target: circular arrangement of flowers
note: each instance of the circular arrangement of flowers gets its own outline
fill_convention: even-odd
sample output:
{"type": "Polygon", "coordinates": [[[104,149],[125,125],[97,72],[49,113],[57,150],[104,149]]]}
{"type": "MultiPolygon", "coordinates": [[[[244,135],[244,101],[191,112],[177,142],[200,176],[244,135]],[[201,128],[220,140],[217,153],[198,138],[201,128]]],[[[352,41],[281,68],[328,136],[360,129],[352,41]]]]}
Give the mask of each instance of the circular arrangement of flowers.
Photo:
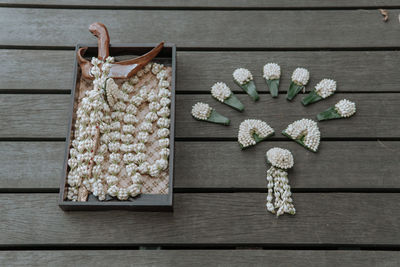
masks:
{"type": "MultiPolygon", "coordinates": [[[[279,216],[285,213],[295,214],[295,209],[293,205],[287,175],[287,169],[293,167],[294,163],[293,155],[289,150],[280,148],[271,148],[266,154],[267,160],[272,166],[267,172],[268,193],[266,206],[267,210],[279,216]]],[[[308,118],[303,118],[288,125],[281,133],[285,136],[312,152],[317,152],[319,148],[321,135],[317,122],[308,118]]],[[[245,149],[258,143],[273,135],[275,131],[267,122],[257,119],[246,119],[239,125],[238,142],[241,149],[245,149]]],[[[318,121],[344,118],[348,118],[356,113],[356,106],[354,102],[343,98],[335,105],[316,115],[318,121]]],[[[336,81],[329,79],[322,79],[301,101],[304,107],[334,95],[337,86],[336,81]]],[[[192,108],[191,114],[195,119],[228,126],[230,123],[230,119],[220,114],[207,103],[198,102],[192,108]]],[[[244,111],[244,106],[224,82],[217,82],[211,88],[211,95],[219,102],[227,105],[240,112],[244,111]]],[[[245,68],[239,68],[233,71],[233,81],[246,92],[253,101],[258,101],[259,97],[251,71],[245,68]]],[[[296,68],[292,73],[290,86],[287,91],[286,100],[291,101],[301,92],[305,93],[305,86],[309,83],[310,73],[306,68],[296,68]]],[[[275,63],[268,63],[263,66],[262,72],[272,97],[276,98],[279,94],[279,86],[281,74],[281,67],[275,63]]]]}

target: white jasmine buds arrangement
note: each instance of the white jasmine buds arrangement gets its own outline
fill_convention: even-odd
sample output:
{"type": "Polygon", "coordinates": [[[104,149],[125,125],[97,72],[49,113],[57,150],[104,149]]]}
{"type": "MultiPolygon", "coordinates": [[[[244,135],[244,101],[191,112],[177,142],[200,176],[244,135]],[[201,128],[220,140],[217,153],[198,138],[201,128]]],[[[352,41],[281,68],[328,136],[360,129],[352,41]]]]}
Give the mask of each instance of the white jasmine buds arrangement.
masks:
{"type": "Polygon", "coordinates": [[[294,122],[287,127],[282,133],[284,135],[291,139],[313,152],[317,152],[320,142],[320,132],[316,122],[312,120],[308,119],[302,119],[294,122]]]}
{"type": "Polygon", "coordinates": [[[315,87],[307,96],[302,99],[302,104],[305,106],[317,102],[330,96],[333,95],[336,90],[336,81],[329,79],[322,79],[315,87]]]}
{"type": "Polygon", "coordinates": [[[289,89],[287,93],[287,100],[291,100],[301,91],[305,92],[305,86],[308,82],[309,78],[310,75],[308,70],[304,68],[296,68],[293,73],[291,78],[292,80],[289,89]]]}
{"type": "Polygon", "coordinates": [[[192,109],[191,113],[194,118],[201,121],[205,121],[213,123],[225,125],[229,125],[230,124],[230,120],[217,112],[206,103],[198,102],[192,108],[192,109]]]}
{"type": "Polygon", "coordinates": [[[225,83],[221,82],[216,82],[211,88],[211,94],[214,98],[223,103],[239,111],[243,111],[244,110],[244,106],[225,83]]]}
{"type": "Polygon", "coordinates": [[[238,68],[233,72],[233,76],[235,83],[245,91],[253,100],[253,101],[257,101],[259,100],[259,96],[257,92],[255,84],[253,80],[253,77],[251,73],[248,69],[242,68],[238,68]]]}
{"type": "Polygon", "coordinates": [[[123,201],[132,200],[142,192],[143,184],[148,179],[159,179],[162,173],[168,169],[170,122],[170,111],[171,95],[169,77],[166,69],[163,65],[155,63],[149,63],[132,78],[120,85],[108,76],[109,68],[113,58],[107,58],[105,63],[94,58],[91,72],[94,76],[93,89],[87,91],[78,106],[76,114],[74,137],[70,151],[67,198],[72,201],[86,201],[90,193],[100,201],[109,200],[114,198],[123,201]],[[140,82],[140,77],[152,75],[159,82],[154,86],[142,86],[138,91],[133,87],[140,82]],[[143,116],[141,120],[138,115],[143,116]]]}
{"type": "Polygon", "coordinates": [[[281,69],[279,65],[275,63],[269,63],[263,66],[263,76],[265,79],[270,91],[272,97],[274,98],[278,97],[278,91],[281,73],[281,69]]]}
{"type": "Polygon", "coordinates": [[[242,149],[255,145],[265,139],[273,135],[275,130],[265,122],[260,120],[252,119],[247,119],[240,124],[238,135],[238,140],[239,144],[242,149]]]}
{"type": "Polygon", "coordinates": [[[317,115],[317,119],[320,121],[327,120],[343,118],[347,118],[355,114],[356,110],[356,106],[355,103],[346,99],[343,99],[338,102],[335,106],[328,109],[323,112],[322,112],[317,115]]]}
{"type": "MultiPolygon", "coordinates": [[[[294,164],[293,155],[289,150],[275,147],[267,151],[266,155],[268,163],[272,165],[267,174],[268,192],[266,206],[268,211],[279,216],[285,213],[294,215],[296,213],[291,196],[291,188],[289,184],[287,169],[292,168],[294,164]]],[[[303,118],[288,125],[282,134],[314,153],[318,151],[320,143],[321,135],[320,131],[316,122],[310,119],[303,118]]],[[[274,134],[274,129],[265,122],[257,119],[246,119],[240,123],[238,134],[238,142],[241,149],[245,149],[249,147],[253,146],[274,134]]],[[[301,102],[305,106],[309,105],[327,98],[335,93],[337,86],[336,81],[329,79],[322,79],[308,95],[304,97],[301,102]]],[[[319,121],[350,117],[356,113],[356,103],[343,99],[327,110],[318,114],[317,117],[319,121]]],[[[244,109],[243,105],[236,97],[225,83],[221,82],[216,82],[211,89],[211,95],[220,102],[240,111],[244,109]]],[[[214,111],[208,104],[198,102],[192,108],[192,115],[195,119],[228,125],[230,120],[214,111]]],[[[235,83],[239,86],[256,102],[259,98],[251,73],[248,69],[240,68],[233,71],[233,76],[235,83]]],[[[268,63],[263,66],[263,76],[268,86],[271,96],[274,98],[278,97],[281,73],[281,69],[279,65],[275,63],[268,63]]],[[[305,87],[309,81],[310,75],[309,71],[304,68],[296,68],[291,77],[292,82],[287,93],[287,99],[291,101],[301,91],[305,92],[305,87]]]]}
{"type": "Polygon", "coordinates": [[[286,213],[293,215],[296,213],[291,196],[292,195],[291,190],[288,179],[288,174],[286,170],[293,167],[294,163],[293,155],[289,150],[276,147],[275,148],[269,149],[266,154],[267,161],[273,166],[267,171],[267,187],[268,189],[266,206],[268,211],[278,216],[282,215],[286,213]]]}

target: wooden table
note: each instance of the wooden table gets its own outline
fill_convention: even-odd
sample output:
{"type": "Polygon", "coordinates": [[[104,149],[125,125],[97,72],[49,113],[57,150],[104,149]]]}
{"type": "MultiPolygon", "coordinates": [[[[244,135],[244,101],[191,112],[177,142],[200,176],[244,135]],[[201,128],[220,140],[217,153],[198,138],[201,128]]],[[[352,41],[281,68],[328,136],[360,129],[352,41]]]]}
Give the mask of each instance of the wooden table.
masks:
{"type": "Polygon", "coordinates": [[[117,266],[130,265],[186,266],[219,264],[223,266],[272,264],[277,266],[400,266],[400,260],[400,74],[399,0],[315,1],[311,0],[231,1],[158,0],[118,1],[93,0],[60,2],[53,0],[2,0],[0,6],[0,139],[0,265],[25,264],[68,266],[77,264],[117,266]],[[57,207],[58,188],[62,165],[74,58],[73,46],[77,43],[96,43],[86,28],[94,21],[100,21],[109,27],[112,43],[153,42],[164,40],[178,44],[178,76],[177,85],[175,207],[174,213],[143,213],[123,211],[65,213],[57,207]],[[343,98],[357,102],[357,114],[349,119],[320,123],[322,141],[319,153],[313,154],[279,134],[249,150],[240,151],[236,139],[239,123],[246,118],[264,119],[279,132],[296,119],[311,118],[343,98]],[[266,212],[265,151],[276,146],[287,148],[293,152],[296,164],[289,176],[297,214],[278,218],[266,212]],[[309,89],[322,79],[328,77],[338,81],[338,93],[333,97],[305,109],[300,103],[300,96],[291,104],[284,99],[291,73],[298,66],[306,67],[311,73],[309,89]],[[205,101],[230,118],[233,124],[229,127],[198,122],[190,117],[191,106],[198,101],[205,101]],[[226,81],[246,106],[246,111],[241,114],[213,100],[209,94],[210,86],[217,81],[226,81]],[[232,71],[238,67],[247,67],[253,72],[261,97],[259,103],[253,103],[232,81],[232,71]],[[281,94],[278,99],[271,99],[260,71],[266,62],[277,62],[282,66],[281,94]],[[389,10],[389,21],[384,23],[378,10],[381,6],[389,10]]]}

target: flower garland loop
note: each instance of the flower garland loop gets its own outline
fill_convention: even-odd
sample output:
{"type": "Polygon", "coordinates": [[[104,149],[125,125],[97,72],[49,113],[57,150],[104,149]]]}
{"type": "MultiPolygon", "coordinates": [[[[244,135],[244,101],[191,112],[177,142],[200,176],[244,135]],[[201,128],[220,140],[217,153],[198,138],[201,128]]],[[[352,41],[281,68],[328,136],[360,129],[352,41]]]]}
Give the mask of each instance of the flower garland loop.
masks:
{"type": "Polygon", "coordinates": [[[170,109],[169,109],[171,93],[168,89],[170,85],[167,73],[161,64],[149,63],[133,77],[119,87],[112,78],[108,77],[111,65],[114,59],[109,56],[104,62],[96,58],[91,61],[93,65],[91,73],[95,78],[93,82],[93,89],[86,92],[76,113],[75,131],[68,163],[70,169],[67,179],[68,186],[67,199],[74,201],[84,201],[79,198],[79,190],[85,190],[91,192],[101,201],[106,200],[106,195],[126,201],[129,197],[135,197],[142,193],[143,175],[155,177],[168,168],[169,146],[170,109]],[[155,75],[158,81],[157,90],[142,86],[138,93],[130,97],[129,94],[134,92],[134,87],[140,80],[141,76],[150,72],[155,75]],[[147,146],[150,136],[153,132],[153,124],[157,126],[156,134],[159,158],[152,164],[148,163],[147,146]],[[139,120],[136,116],[141,104],[147,102],[150,110],[143,121],[139,124],[139,120]],[[130,180],[127,185],[121,185],[119,179],[122,171],[125,171],[130,180]],[[139,130],[136,136],[138,141],[136,144],[134,136],[135,130],[139,130]]]}

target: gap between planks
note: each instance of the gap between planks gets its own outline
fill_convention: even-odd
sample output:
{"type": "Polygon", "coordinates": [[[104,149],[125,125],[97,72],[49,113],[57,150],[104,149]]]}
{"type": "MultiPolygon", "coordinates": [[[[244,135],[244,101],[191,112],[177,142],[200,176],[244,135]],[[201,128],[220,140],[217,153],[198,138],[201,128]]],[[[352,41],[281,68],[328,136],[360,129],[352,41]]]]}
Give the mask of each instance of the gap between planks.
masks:
{"type": "Polygon", "coordinates": [[[294,250],[306,250],[353,251],[400,251],[400,245],[363,244],[320,244],[316,243],[306,244],[293,244],[289,243],[285,244],[209,244],[194,244],[190,243],[174,244],[156,244],[115,244],[111,245],[103,244],[86,244],[74,243],[73,245],[53,244],[26,244],[0,245],[0,251],[51,251],[98,250],[163,250],[294,250]]]}
{"type": "Polygon", "coordinates": [[[380,8],[391,10],[392,9],[399,9],[400,5],[388,5],[386,4],[373,6],[369,5],[360,5],[338,6],[285,6],[272,6],[268,7],[262,6],[231,6],[233,7],[225,6],[171,6],[147,5],[149,6],[141,5],[124,6],[110,5],[87,5],[83,4],[79,5],[55,4],[34,4],[12,3],[0,3],[0,8],[24,8],[47,9],[69,9],[92,10],[135,10],[174,11],[197,11],[195,10],[204,11],[309,11],[316,11],[320,10],[323,11],[327,10],[330,11],[353,10],[376,10],[380,8]]]}
{"type": "MultiPolygon", "coordinates": [[[[368,52],[369,51],[400,51],[400,46],[374,47],[375,46],[355,47],[181,47],[177,46],[177,51],[188,52],[281,52],[279,51],[287,52],[291,52],[314,51],[318,52],[331,51],[335,52],[346,51],[360,52],[364,51],[368,52]]],[[[74,51],[76,46],[60,46],[56,45],[54,46],[32,45],[0,45],[0,50],[39,50],[62,51],[74,51]]]]}

